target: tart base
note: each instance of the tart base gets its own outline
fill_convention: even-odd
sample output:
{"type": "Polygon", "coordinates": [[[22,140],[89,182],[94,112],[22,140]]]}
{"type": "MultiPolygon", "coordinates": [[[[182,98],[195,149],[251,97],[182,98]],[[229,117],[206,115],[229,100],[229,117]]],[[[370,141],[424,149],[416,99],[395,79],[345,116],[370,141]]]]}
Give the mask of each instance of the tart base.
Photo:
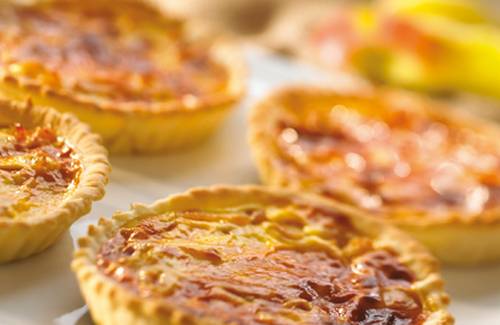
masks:
{"type": "Polygon", "coordinates": [[[61,114],[52,109],[41,107],[34,107],[31,102],[23,103],[14,103],[0,99],[0,123],[12,124],[18,122],[28,127],[33,127],[41,125],[49,126],[71,143],[79,154],[79,158],[83,167],[77,187],[58,206],[54,206],[51,211],[46,214],[17,219],[4,218],[0,216],[0,248],[0,264],[24,258],[43,251],[56,242],[65,230],[76,220],[90,211],[92,202],[101,199],[104,195],[104,188],[108,181],[108,176],[110,168],[107,158],[107,152],[101,144],[100,137],[90,132],[89,127],[77,120],[74,116],[67,114],[61,114]]]}
{"type": "MultiPolygon", "coordinates": [[[[3,224],[0,219],[0,247],[5,247],[0,252],[0,264],[22,259],[26,258],[44,251],[58,241],[61,236],[77,218],[66,211],[60,213],[57,217],[57,219],[47,220],[47,222],[42,222],[32,223],[28,225],[25,223],[17,223],[10,225],[3,224]]],[[[84,215],[90,212],[90,202],[87,206],[82,206],[77,215],[84,215]]]]}
{"type": "Polygon", "coordinates": [[[500,261],[500,224],[481,224],[475,225],[469,224],[451,224],[435,225],[427,227],[423,226],[400,225],[399,227],[406,231],[429,248],[429,250],[445,264],[459,266],[470,266],[490,264],[500,261]]]}
{"type": "MultiPolygon", "coordinates": [[[[222,105],[198,110],[176,111],[152,114],[138,112],[124,113],[116,111],[107,111],[100,108],[82,104],[60,96],[47,94],[43,96],[34,91],[28,91],[30,97],[35,104],[56,108],[62,112],[74,114],[82,121],[91,125],[93,131],[101,135],[108,150],[114,154],[131,154],[135,153],[150,154],[174,150],[197,144],[213,133],[232,109],[233,104],[222,105]]],[[[21,90],[13,81],[0,82],[0,92],[9,97],[18,100],[22,100],[27,97],[27,90],[21,90]]]]}
{"type": "Polygon", "coordinates": [[[151,205],[134,204],[129,212],[117,212],[112,219],[100,219],[98,225],[89,227],[88,236],[80,238],[79,243],[80,248],[75,252],[72,268],[77,276],[82,293],[88,305],[95,322],[101,324],[225,324],[219,320],[199,315],[193,315],[169,305],[162,304],[161,299],[149,298],[142,298],[101,273],[96,265],[99,248],[124,225],[135,218],[153,216],[167,212],[183,211],[195,209],[212,210],[257,204],[270,205],[283,198],[291,198],[292,202],[299,204],[305,203],[336,208],[352,217],[351,221],[356,229],[360,229],[370,237],[376,238],[376,247],[389,247],[401,255],[401,261],[415,273],[416,280],[411,287],[422,297],[428,315],[423,325],[442,325],[453,324],[453,319],[444,307],[448,304],[448,296],[442,292],[443,283],[438,272],[438,265],[435,259],[419,244],[400,231],[367,216],[360,216],[359,212],[349,207],[308,194],[301,194],[285,190],[274,190],[256,186],[240,186],[236,187],[217,186],[209,188],[199,188],[155,202],[151,205]]]}

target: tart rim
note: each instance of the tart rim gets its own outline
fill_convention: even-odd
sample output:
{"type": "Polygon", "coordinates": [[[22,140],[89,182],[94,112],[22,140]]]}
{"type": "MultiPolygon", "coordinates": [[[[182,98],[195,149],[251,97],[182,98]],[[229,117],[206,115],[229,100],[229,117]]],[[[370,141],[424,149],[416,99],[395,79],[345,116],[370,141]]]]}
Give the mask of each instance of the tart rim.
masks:
{"type": "Polygon", "coordinates": [[[35,106],[29,100],[23,103],[15,102],[0,98],[0,106],[5,111],[0,114],[12,115],[16,120],[21,119],[37,126],[49,125],[51,129],[55,131],[57,135],[63,137],[67,142],[69,137],[76,137],[77,141],[69,143],[78,155],[78,159],[82,164],[81,171],[78,184],[68,197],[64,199],[64,203],[56,207],[49,213],[39,216],[35,216],[18,219],[12,219],[0,218],[0,229],[16,225],[23,227],[48,224],[61,220],[71,223],[89,210],[92,201],[101,199],[105,192],[105,186],[108,182],[108,175],[110,171],[110,167],[107,157],[107,152],[101,144],[101,140],[98,135],[91,133],[89,126],[81,122],[72,115],[67,113],[60,113],[51,108],[35,106]]]}
{"type": "MultiPolygon", "coordinates": [[[[462,128],[463,127],[481,132],[491,138],[500,138],[500,128],[488,121],[451,107],[443,103],[417,95],[411,91],[401,90],[396,90],[386,87],[375,86],[359,88],[358,93],[354,90],[344,91],[328,86],[317,86],[296,84],[279,88],[261,100],[252,108],[249,119],[249,125],[248,138],[261,179],[267,184],[272,186],[289,188],[299,190],[303,188],[296,179],[285,176],[282,172],[271,166],[271,158],[277,157],[272,145],[273,141],[270,137],[269,127],[273,122],[266,111],[282,104],[281,98],[292,93],[305,97],[324,96],[335,96],[341,99],[348,99],[352,98],[362,100],[376,99],[388,96],[396,96],[412,102],[412,106],[418,105],[423,108],[422,112],[427,116],[433,116],[442,117],[451,122],[454,127],[462,128]]],[[[418,220],[406,218],[402,219],[398,218],[390,219],[391,223],[400,226],[426,227],[444,225],[500,225],[500,206],[489,210],[481,212],[473,217],[462,217],[457,213],[448,213],[446,218],[439,220],[432,218],[419,216],[418,220]]]]}
{"type": "Polygon", "coordinates": [[[91,307],[98,309],[101,322],[106,323],[103,319],[113,320],[119,308],[121,321],[126,324],[140,323],[144,321],[159,324],[165,321],[170,324],[182,324],[186,321],[193,324],[223,324],[212,317],[207,316],[195,317],[185,313],[182,309],[164,305],[161,298],[142,298],[100,272],[95,263],[97,254],[102,244],[112,237],[125,223],[138,217],[153,216],[170,211],[182,210],[185,203],[189,206],[201,202],[206,204],[231,207],[246,201],[265,207],[272,199],[285,198],[288,204],[300,202],[308,205],[333,207],[347,216],[355,228],[378,240],[381,247],[389,247],[401,254],[400,259],[415,275],[416,279],[412,284],[412,289],[420,294],[423,305],[423,311],[428,315],[423,325],[444,325],[453,324],[453,317],[444,309],[450,300],[442,290],[443,282],[438,272],[439,267],[436,260],[419,244],[398,230],[343,204],[324,199],[315,195],[287,190],[272,189],[254,185],[240,186],[217,185],[205,188],[194,188],[184,193],[173,195],[155,202],[150,205],[132,204],[130,210],[126,212],[117,211],[110,219],[101,218],[96,226],[90,225],[88,229],[88,235],[80,238],[78,242],[79,247],[75,252],[71,266],[78,279],[82,293],[91,307]],[[374,236],[384,229],[383,235],[379,237],[374,236]]]}

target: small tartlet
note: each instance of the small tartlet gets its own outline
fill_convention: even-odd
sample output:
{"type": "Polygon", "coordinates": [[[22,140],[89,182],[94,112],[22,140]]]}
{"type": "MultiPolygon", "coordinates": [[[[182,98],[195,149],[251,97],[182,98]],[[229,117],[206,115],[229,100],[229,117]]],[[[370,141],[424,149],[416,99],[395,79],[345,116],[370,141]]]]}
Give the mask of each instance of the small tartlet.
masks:
{"type": "Polygon", "coordinates": [[[500,132],[496,126],[443,105],[410,93],[381,88],[365,88],[361,91],[345,93],[323,87],[297,86],[283,89],[262,100],[253,110],[250,122],[250,141],[262,180],[269,185],[310,191],[360,208],[407,231],[429,247],[434,254],[446,263],[464,265],[492,262],[500,260],[500,209],[500,147],[497,140],[500,136],[500,132]]]}
{"type": "Polygon", "coordinates": [[[187,147],[203,140],[216,129],[241,98],[245,90],[246,71],[242,56],[236,43],[226,38],[210,36],[203,32],[201,25],[162,13],[145,0],[121,0],[120,5],[107,1],[40,0],[25,4],[15,1],[0,4],[0,17],[2,21],[0,35],[0,91],[10,98],[17,100],[32,97],[33,103],[53,107],[62,112],[71,112],[102,136],[105,144],[112,153],[158,153],[187,147]]]}
{"type": "Polygon", "coordinates": [[[107,150],[102,146],[100,137],[90,132],[90,128],[69,114],[62,114],[52,109],[34,106],[30,103],[14,103],[0,98],[0,187],[2,188],[0,208],[0,263],[21,259],[42,251],[51,246],[74,221],[90,211],[92,202],[103,197],[110,168],[107,158],[107,150]]]}
{"type": "Polygon", "coordinates": [[[117,212],[112,219],[101,219],[98,225],[89,227],[88,236],[81,238],[72,265],[94,321],[101,324],[252,324],[264,322],[268,324],[305,324],[337,322],[354,325],[368,318],[406,321],[405,324],[453,324],[453,319],[447,311],[448,297],[444,292],[437,262],[421,245],[397,229],[346,206],[314,195],[254,186],[217,186],[208,188],[199,188],[155,202],[151,205],[134,204],[129,212],[117,212]]]}

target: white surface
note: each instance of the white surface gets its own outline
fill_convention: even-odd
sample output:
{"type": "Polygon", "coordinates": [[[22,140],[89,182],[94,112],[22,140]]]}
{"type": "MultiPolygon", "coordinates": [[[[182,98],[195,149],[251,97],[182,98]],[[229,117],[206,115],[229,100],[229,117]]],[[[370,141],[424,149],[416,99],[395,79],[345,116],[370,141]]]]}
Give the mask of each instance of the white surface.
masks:
{"type": "MultiPolygon", "coordinates": [[[[259,182],[250,155],[246,139],[246,118],[250,105],[277,85],[289,82],[322,81],[320,73],[306,67],[301,67],[254,50],[248,53],[251,69],[250,86],[247,101],[235,112],[216,136],[202,146],[185,153],[164,157],[112,158],[113,172],[106,196],[102,201],[95,204],[92,213],[76,223],[60,242],[44,253],[23,261],[0,267],[0,325],[62,324],[67,325],[86,325],[92,323],[79,292],[76,282],[69,268],[74,240],[85,233],[87,225],[96,221],[99,216],[110,216],[116,209],[126,210],[131,202],[142,202],[147,203],[194,186],[222,183],[236,184],[259,182]]],[[[485,325],[500,325],[500,267],[446,270],[444,274],[447,281],[447,288],[453,299],[451,310],[460,325],[478,324],[485,325]]]]}

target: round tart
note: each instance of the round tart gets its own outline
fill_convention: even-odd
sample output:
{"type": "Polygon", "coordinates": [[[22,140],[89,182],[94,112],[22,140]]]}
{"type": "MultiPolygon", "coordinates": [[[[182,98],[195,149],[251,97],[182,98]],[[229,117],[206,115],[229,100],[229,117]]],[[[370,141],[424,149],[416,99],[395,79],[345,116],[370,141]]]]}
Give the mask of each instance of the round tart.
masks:
{"type": "Polygon", "coordinates": [[[89,132],[89,127],[68,114],[60,114],[56,110],[34,107],[30,104],[14,104],[0,99],[0,248],[0,263],[6,262],[26,257],[44,250],[56,241],[61,234],[77,219],[90,211],[92,201],[99,199],[104,195],[104,189],[109,171],[106,152],[101,143],[100,137],[89,132]]]}
{"type": "Polygon", "coordinates": [[[446,310],[448,296],[442,292],[442,283],[434,258],[416,242],[399,231],[372,218],[362,215],[348,207],[314,196],[257,187],[214,187],[206,189],[197,189],[159,201],[149,206],[134,204],[130,212],[119,212],[111,219],[101,219],[98,226],[90,226],[88,237],[81,238],[72,266],[77,275],[81,289],[95,321],[100,324],[387,324],[452,324],[453,320],[446,310]]]}
{"type": "Polygon", "coordinates": [[[443,261],[456,264],[470,264],[500,260],[500,206],[500,131],[493,125],[407,93],[381,89],[369,90],[356,94],[343,94],[330,89],[293,87],[277,93],[264,100],[254,109],[251,121],[251,142],[263,181],[267,184],[311,191],[363,209],[408,231],[424,243],[443,261]]]}
{"type": "Polygon", "coordinates": [[[117,5],[108,1],[55,0],[51,1],[35,1],[30,4],[0,3],[0,91],[13,99],[23,99],[30,96],[35,103],[54,107],[60,111],[73,113],[83,121],[91,125],[94,131],[101,134],[110,151],[121,153],[150,153],[185,147],[200,141],[215,129],[242,95],[244,90],[244,65],[239,52],[231,42],[207,37],[192,23],[165,16],[142,1],[126,0],[117,5]]]}

